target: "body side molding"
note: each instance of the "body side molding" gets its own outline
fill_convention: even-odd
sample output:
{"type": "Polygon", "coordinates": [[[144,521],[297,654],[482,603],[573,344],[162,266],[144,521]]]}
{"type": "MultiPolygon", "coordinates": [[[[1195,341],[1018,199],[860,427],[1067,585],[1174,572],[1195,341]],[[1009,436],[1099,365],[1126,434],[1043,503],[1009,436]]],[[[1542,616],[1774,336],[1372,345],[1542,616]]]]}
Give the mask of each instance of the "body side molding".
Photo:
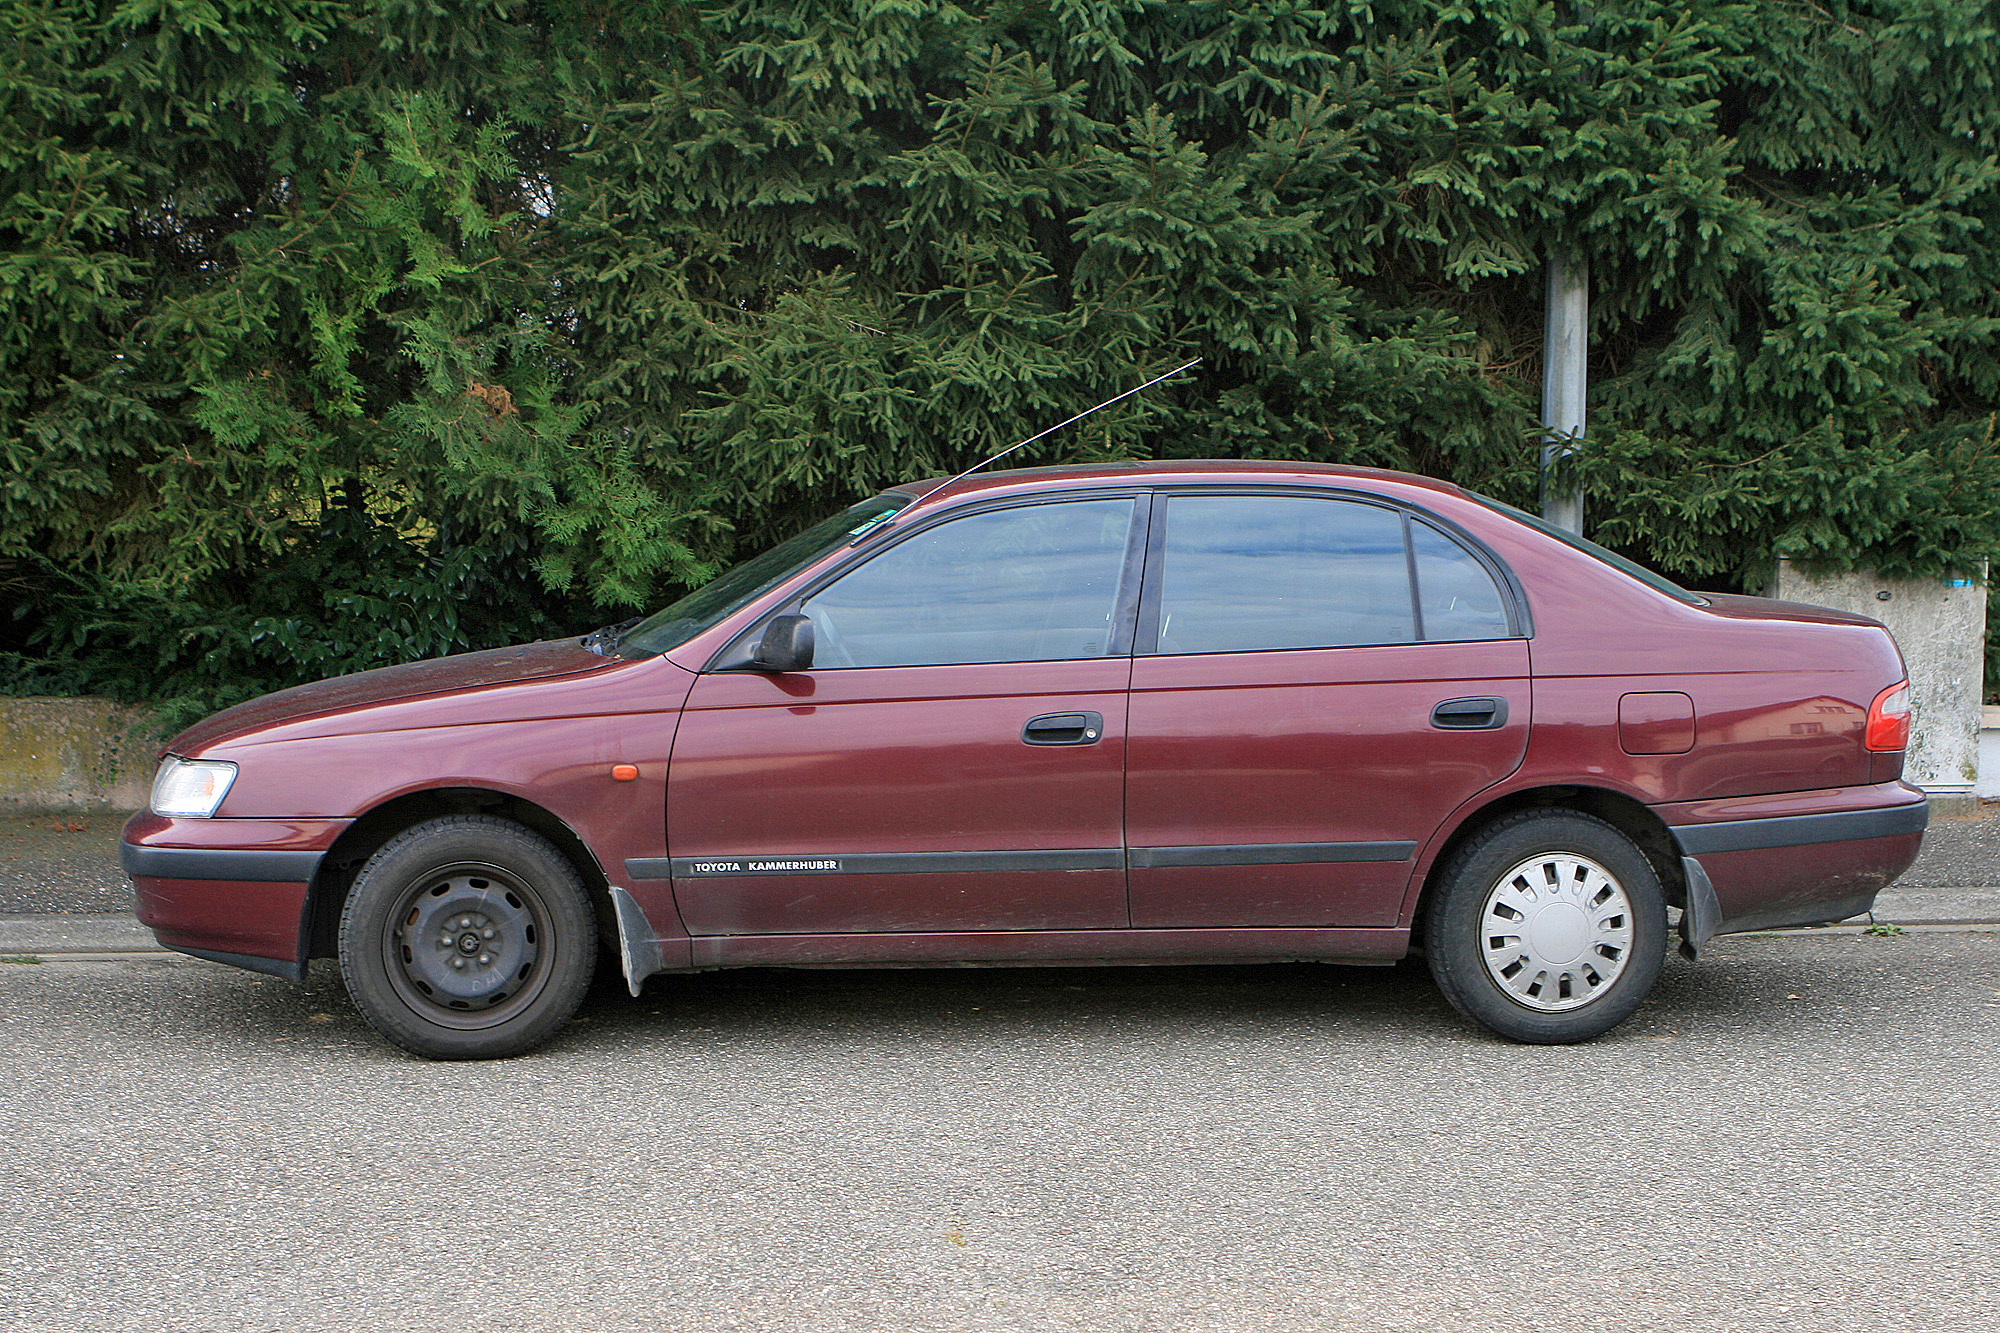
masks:
{"type": "Polygon", "coordinates": [[[650,879],[752,875],[820,875],[930,873],[978,873],[1025,871],[1123,869],[1124,851],[1116,847],[1009,851],[731,855],[707,857],[631,858],[626,861],[627,873],[634,879],[650,879]]]}
{"type": "Polygon", "coordinates": [[[1140,961],[1191,963],[1310,961],[1389,966],[1407,955],[1410,930],[1397,927],[1261,927],[1257,928],[1164,928],[771,935],[699,936],[693,940],[693,967],[770,966],[812,967],[875,966],[1001,966],[1098,965],[1140,961]]]}
{"type": "Polygon", "coordinates": [[[1288,844],[1250,844],[1135,847],[1129,850],[1129,864],[1134,868],[1199,867],[1239,865],[1274,865],[1320,863],[1393,862],[1409,860],[1418,844],[1405,841],[1288,844]]]}
{"type": "Polygon", "coordinates": [[[1922,832],[1928,825],[1929,807],[1925,800],[1904,805],[1865,810],[1786,816],[1671,827],[1684,856],[1861,840],[1922,832]]]}
{"type": "Polygon", "coordinates": [[[189,848],[142,846],[120,841],[120,861],[125,874],[134,878],[281,883],[304,883],[312,881],[325,852],[249,849],[189,848]]]}

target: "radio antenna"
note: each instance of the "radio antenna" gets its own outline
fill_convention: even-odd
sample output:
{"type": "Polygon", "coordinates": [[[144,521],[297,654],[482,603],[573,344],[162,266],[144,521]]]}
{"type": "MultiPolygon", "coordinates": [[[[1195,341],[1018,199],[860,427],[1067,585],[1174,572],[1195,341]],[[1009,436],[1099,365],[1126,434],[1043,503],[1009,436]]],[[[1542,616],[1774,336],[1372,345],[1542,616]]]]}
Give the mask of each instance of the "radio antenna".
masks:
{"type": "MultiPolygon", "coordinates": [[[[1045,437],[1098,411],[1201,364],[1202,358],[1198,357],[1186,363],[1104,401],[1036,434],[1026,438],[966,469],[927,491],[902,509],[913,508],[923,500],[975,472],[996,462],[1028,444],[1045,437]]],[[[856,541],[877,525],[870,526],[857,536],[856,541]]]]}

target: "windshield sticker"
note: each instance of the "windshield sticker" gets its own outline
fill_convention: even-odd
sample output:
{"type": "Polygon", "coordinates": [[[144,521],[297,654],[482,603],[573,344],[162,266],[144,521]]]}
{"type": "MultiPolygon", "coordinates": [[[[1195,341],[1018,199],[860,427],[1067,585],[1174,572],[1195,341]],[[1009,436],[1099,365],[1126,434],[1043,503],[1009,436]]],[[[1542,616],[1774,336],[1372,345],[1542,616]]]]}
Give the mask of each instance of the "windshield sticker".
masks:
{"type": "Polygon", "coordinates": [[[848,531],[851,538],[859,538],[894,517],[898,510],[892,510],[873,517],[848,531]]]}

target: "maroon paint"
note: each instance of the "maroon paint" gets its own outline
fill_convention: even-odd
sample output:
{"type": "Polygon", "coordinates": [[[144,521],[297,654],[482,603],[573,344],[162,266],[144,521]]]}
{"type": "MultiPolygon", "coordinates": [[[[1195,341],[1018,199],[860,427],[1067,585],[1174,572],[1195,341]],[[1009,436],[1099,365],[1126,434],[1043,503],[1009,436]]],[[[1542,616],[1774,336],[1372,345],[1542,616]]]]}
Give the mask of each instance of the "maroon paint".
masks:
{"type": "MultiPolygon", "coordinates": [[[[911,874],[829,888],[830,876],[684,887],[698,929],[762,933],[689,942],[665,880],[630,881],[625,859],[722,853],[1117,846],[1114,744],[1017,752],[1019,724],[1037,712],[1096,710],[1122,739],[1125,661],[930,670],[932,684],[871,684],[852,672],[704,677],[684,723],[680,707],[711,657],[819,571],[809,570],[665,657],[636,662],[599,658],[567,640],[415,664],[286,691],[222,713],[175,739],[173,753],[238,762],[240,776],[215,820],[133,819],[125,837],[143,845],[313,850],[351,821],[403,795],[468,786],[536,803],[578,835],[610,883],[629,889],[662,940],[666,967],[757,961],[979,960],[1156,957],[1171,934],[1179,957],[1389,956],[1402,950],[1424,880],[1454,832],[1497,800],[1589,787],[1650,806],[1671,825],[1874,808],[1923,799],[1900,781],[1901,754],[1869,756],[1859,744],[1869,701],[1903,675],[1892,641],[1873,621],[1820,609],[1732,596],[1689,606],[1496,514],[1447,484],[1393,473],[1282,463],[1180,463],[974,475],[929,496],[896,523],[964,501],[1085,487],[1265,482],[1363,492],[1419,506],[1482,537],[1528,589],[1536,633],[1531,641],[1243,655],[1206,683],[1188,674],[1208,658],[1137,659],[1127,842],[1138,847],[1252,842],[1419,841],[1412,862],[1133,877],[1136,921],[1211,924],[1217,929],[1123,931],[1116,871],[964,876],[954,885],[911,874]],[[1486,693],[1510,699],[1510,727],[1497,733],[1431,733],[1416,714],[1442,698],[1486,693]],[[1680,752],[1645,733],[1672,719],[1633,715],[1620,748],[1621,701],[1633,695],[1686,695],[1695,713],[1694,745],[1680,752]],[[1334,931],[1242,929],[1246,919],[1381,926],[1334,931]],[[833,846],[727,846],[780,832],[846,842],[833,846]],[[640,768],[637,782],[610,778],[621,762],[640,768]]],[[[1918,835],[1703,857],[1725,906],[1800,910],[1893,877],[1915,854],[1918,835]]],[[[140,908],[169,944],[296,959],[303,886],[144,880],[140,908]]]]}
{"type": "Polygon", "coordinates": [[[1923,834],[1915,832],[1896,836],[1776,848],[1704,853],[1699,859],[1714,884],[1723,916],[1734,929],[1806,925],[1841,919],[1867,910],[1876,894],[1917,859],[1923,834]]]}
{"type": "MultiPolygon", "coordinates": [[[[674,749],[669,801],[669,842],[678,858],[793,857],[853,854],[1120,848],[1127,658],[1017,664],[848,669],[775,676],[749,671],[701,676],[689,700],[674,749]],[[1039,714],[1083,711],[1102,713],[1105,734],[1088,745],[1032,746],[1022,743],[1023,726],[1039,714]]],[[[674,883],[683,918],[694,934],[894,931],[1099,929],[1128,925],[1124,873],[1108,869],[977,873],[690,876],[674,883]]]]}
{"type": "Polygon", "coordinates": [[[142,811],[130,818],[121,834],[124,842],[142,847],[271,851],[325,851],[353,821],[346,819],[294,818],[244,819],[178,819],[142,811]]]}
{"type": "MultiPolygon", "coordinates": [[[[159,817],[143,813],[128,823],[124,840],[144,845],[278,848],[258,839],[281,817],[346,815],[340,826],[401,796],[450,788],[486,790],[531,801],[559,819],[591,851],[604,878],[629,889],[662,940],[667,965],[685,965],[685,939],[666,882],[630,881],[623,872],[625,858],[665,856],[665,770],[679,710],[695,677],[664,659],[619,663],[564,643],[416,664],[407,682],[417,694],[398,688],[398,667],[304,687],[228,710],[169,743],[171,753],[236,762],[240,771],[215,820],[168,820],[169,832],[155,829],[159,817]],[[610,768],[625,762],[641,769],[638,781],[617,782],[610,768]],[[466,665],[466,689],[452,693],[453,665],[466,665]],[[513,652],[514,679],[495,668],[513,652]]],[[[289,932],[289,950],[254,955],[297,959],[301,945],[299,908],[254,895],[243,898],[244,930],[265,939],[289,932]]],[[[143,911],[174,913],[203,897],[227,896],[227,886],[148,880],[136,885],[143,911]]],[[[252,952],[223,941],[210,924],[188,923],[173,943],[228,952],[252,952]]]]}
{"type": "Polygon", "coordinates": [[[1924,796],[1919,789],[1899,781],[1844,788],[1781,792],[1752,797],[1717,798],[1657,805],[1653,811],[1672,827],[1757,819],[1880,810],[1910,805],[1924,796]]]}
{"type": "Polygon", "coordinates": [[[1618,714],[1620,748],[1630,755],[1661,755],[1686,753],[1694,747],[1696,735],[1694,702],[1687,694],[1676,692],[1626,693],[1619,699],[1618,714]]]}
{"type": "MultiPolygon", "coordinates": [[[[1530,711],[1527,645],[1516,640],[1463,644],[1421,644],[1138,658],[1134,662],[1127,816],[1129,845],[1136,847],[1351,842],[1424,842],[1453,808],[1515,770],[1527,745],[1530,711]],[[1462,697],[1499,697],[1508,702],[1507,724],[1495,730],[1443,730],[1431,726],[1431,710],[1439,703],[1462,697]]],[[[1394,925],[1412,864],[1403,861],[1131,868],[1132,922],[1136,927],[1394,925]]]]}
{"type": "MultiPolygon", "coordinates": [[[[134,879],[137,914],[163,944],[293,962],[299,961],[301,913],[307,889],[306,883],[181,880],[142,876],[134,879]]],[[[122,840],[139,847],[271,851],[325,851],[352,821],[311,819],[229,820],[172,819],[142,811],[127,821],[122,840]]]]}
{"type": "Polygon", "coordinates": [[[142,877],[135,880],[138,920],[153,930],[157,941],[170,948],[204,950],[291,962],[299,961],[300,927],[308,886],[301,882],[171,880],[142,877]]]}

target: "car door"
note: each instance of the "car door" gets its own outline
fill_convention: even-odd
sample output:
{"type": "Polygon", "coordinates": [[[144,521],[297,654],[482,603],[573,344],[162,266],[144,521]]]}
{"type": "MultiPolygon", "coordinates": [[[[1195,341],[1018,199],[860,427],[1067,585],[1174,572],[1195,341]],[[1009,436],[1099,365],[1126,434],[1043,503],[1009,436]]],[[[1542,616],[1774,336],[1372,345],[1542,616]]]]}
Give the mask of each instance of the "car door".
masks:
{"type": "Polygon", "coordinates": [[[1128,923],[1122,836],[1125,700],[1146,512],[1133,494],[1002,505],[942,520],[904,535],[791,604],[814,624],[815,665],[801,672],[711,671],[697,679],[678,728],[669,771],[668,838],[675,896],[687,928],[696,935],[1122,928],[1128,923]]]}
{"type": "Polygon", "coordinates": [[[1134,926],[1381,926],[1395,923],[1417,850],[1460,802],[1516,769],[1525,752],[1530,708],[1528,652],[1517,610],[1487,559],[1444,530],[1385,503],[1310,494],[1241,493],[1161,496],[1148,558],[1146,604],[1139,621],[1129,717],[1128,801],[1129,879],[1134,926]]]}

